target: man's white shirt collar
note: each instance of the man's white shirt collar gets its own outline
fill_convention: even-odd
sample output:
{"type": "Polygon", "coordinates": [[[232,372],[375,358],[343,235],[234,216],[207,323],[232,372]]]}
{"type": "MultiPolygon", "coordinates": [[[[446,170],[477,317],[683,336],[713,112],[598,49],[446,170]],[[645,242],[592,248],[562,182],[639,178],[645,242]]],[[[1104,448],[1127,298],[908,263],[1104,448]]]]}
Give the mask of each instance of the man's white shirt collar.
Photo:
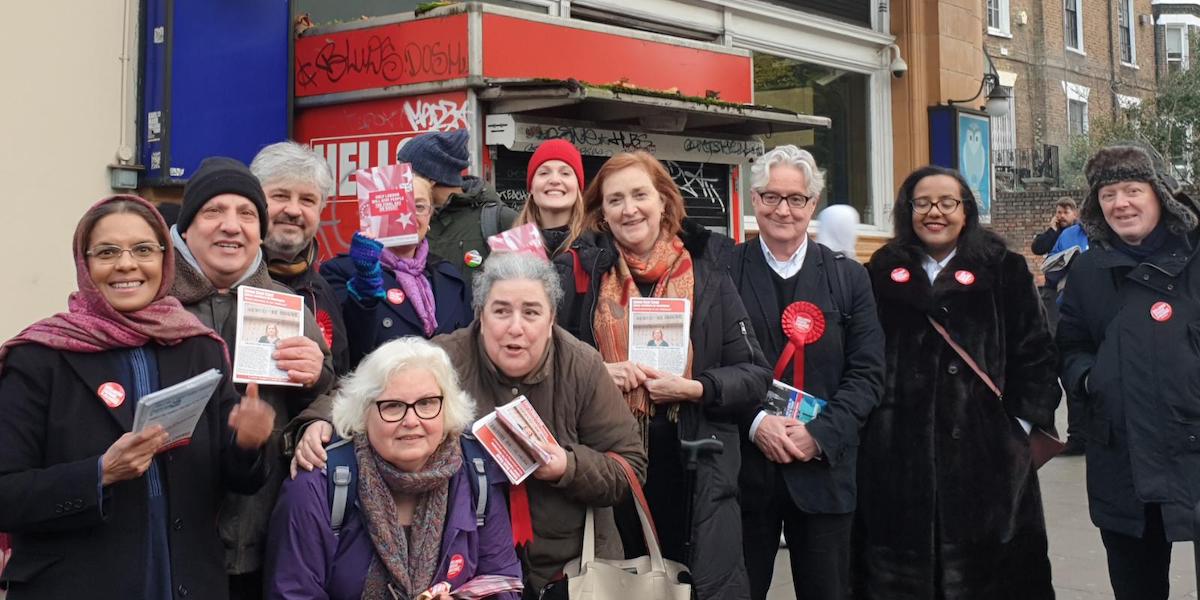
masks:
{"type": "Polygon", "coordinates": [[[809,242],[807,234],[799,247],[788,260],[784,261],[778,260],[772,253],[765,242],[761,234],[759,236],[760,246],[762,250],[768,266],[782,278],[787,279],[795,275],[800,271],[806,256],[807,249],[809,242]]]}

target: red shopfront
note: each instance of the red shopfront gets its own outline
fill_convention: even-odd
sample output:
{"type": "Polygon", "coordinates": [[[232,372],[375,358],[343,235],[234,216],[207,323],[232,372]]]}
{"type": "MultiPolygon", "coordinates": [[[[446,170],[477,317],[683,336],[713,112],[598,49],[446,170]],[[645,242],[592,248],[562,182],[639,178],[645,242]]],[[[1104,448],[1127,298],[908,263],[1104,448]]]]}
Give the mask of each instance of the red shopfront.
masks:
{"type": "Polygon", "coordinates": [[[324,217],[320,243],[327,254],[344,251],[357,224],[354,170],[393,162],[401,141],[423,132],[464,128],[471,132],[472,172],[484,178],[514,207],[524,201],[525,166],[532,151],[544,139],[566,138],[580,148],[588,176],[616,151],[648,150],[665,163],[683,192],[690,217],[740,239],[746,167],[764,149],[759,134],[829,126],[828,119],[753,106],[752,65],[748,51],[477,3],[468,3],[437,9],[418,18],[406,14],[305,31],[295,42],[295,137],[326,157],[337,183],[324,217]]]}

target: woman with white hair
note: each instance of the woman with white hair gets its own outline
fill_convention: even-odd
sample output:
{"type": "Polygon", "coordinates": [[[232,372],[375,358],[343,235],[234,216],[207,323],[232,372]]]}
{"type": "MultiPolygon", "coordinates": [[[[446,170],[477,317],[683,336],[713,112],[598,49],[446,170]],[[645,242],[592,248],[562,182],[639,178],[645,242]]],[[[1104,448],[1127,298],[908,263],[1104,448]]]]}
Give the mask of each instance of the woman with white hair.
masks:
{"type": "MultiPolygon", "coordinates": [[[[306,471],[285,482],[270,524],[268,550],[268,598],[412,598],[444,581],[453,590],[484,575],[494,582],[520,583],[521,567],[513,550],[502,476],[488,479],[499,483],[473,495],[463,444],[476,443],[460,437],[475,417],[475,401],[460,388],[449,357],[442,349],[420,338],[408,337],[386,343],[365,358],[354,373],[345,379],[332,408],[332,422],[339,435],[353,444],[357,502],[346,502],[337,531],[326,471],[306,471]],[[485,494],[488,499],[482,526],[477,523],[476,505],[485,494]]],[[[494,597],[515,599],[520,586],[511,586],[494,597]]],[[[433,597],[448,600],[450,592],[443,590],[433,597]]]]}
{"type": "MultiPolygon", "coordinates": [[[[533,598],[581,552],[587,508],[609,508],[629,496],[629,486],[621,465],[605,453],[619,453],[641,477],[645,473],[646,455],[633,418],[597,352],[555,325],[556,309],[564,295],[555,269],[548,263],[528,254],[492,254],[473,282],[475,321],[467,328],[431,340],[447,352],[463,386],[478,401],[480,415],[524,395],[560,444],[547,449],[554,457],[511,491],[513,541],[525,548],[521,553],[526,579],[526,598],[533,598]]],[[[323,466],[326,455],[319,442],[330,424],[318,421],[307,427],[297,448],[296,464],[323,466]]],[[[622,549],[610,510],[596,510],[597,556],[621,559],[622,549]]],[[[329,419],[316,402],[299,419],[329,419]]]]}

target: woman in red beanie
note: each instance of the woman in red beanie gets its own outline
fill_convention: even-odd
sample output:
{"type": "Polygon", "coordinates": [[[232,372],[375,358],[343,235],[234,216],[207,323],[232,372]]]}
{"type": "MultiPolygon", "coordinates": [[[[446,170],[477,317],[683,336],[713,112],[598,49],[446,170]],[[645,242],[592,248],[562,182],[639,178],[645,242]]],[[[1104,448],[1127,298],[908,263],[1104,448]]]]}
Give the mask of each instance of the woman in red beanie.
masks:
{"type": "Polygon", "coordinates": [[[576,147],[566,140],[554,139],[543,142],[534,153],[527,167],[527,188],[529,196],[513,226],[535,223],[539,227],[548,254],[551,258],[567,250],[582,230],[583,216],[582,192],[584,188],[584,174],[581,155],[576,147]]]}

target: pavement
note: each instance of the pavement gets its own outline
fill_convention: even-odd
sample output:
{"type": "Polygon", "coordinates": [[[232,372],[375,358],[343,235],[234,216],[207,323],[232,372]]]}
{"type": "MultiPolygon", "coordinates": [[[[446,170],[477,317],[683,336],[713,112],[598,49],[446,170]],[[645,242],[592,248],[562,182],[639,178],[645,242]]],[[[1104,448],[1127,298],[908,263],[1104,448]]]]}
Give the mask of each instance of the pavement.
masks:
{"type": "MultiPolygon", "coordinates": [[[[1058,600],[1101,600],[1114,598],[1109,582],[1105,553],[1098,530],[1090,521],[1086,495],[1084,457],[1060,457],[1048,462],[1039,472],[1048,533],[1053,582],[1058,600]]],[[[1170,600],[1198,599],[1192,544],[1176,543],[1173,548],[1170,576],[1170,600]]],[[[775,574],[767,600],[788,600],[795,599],[786,549],[781,549],[776,559],[775,574]]],[[[1059,431],[1066,431],[1065,401],[1056,414],[1059,431]]]]}

